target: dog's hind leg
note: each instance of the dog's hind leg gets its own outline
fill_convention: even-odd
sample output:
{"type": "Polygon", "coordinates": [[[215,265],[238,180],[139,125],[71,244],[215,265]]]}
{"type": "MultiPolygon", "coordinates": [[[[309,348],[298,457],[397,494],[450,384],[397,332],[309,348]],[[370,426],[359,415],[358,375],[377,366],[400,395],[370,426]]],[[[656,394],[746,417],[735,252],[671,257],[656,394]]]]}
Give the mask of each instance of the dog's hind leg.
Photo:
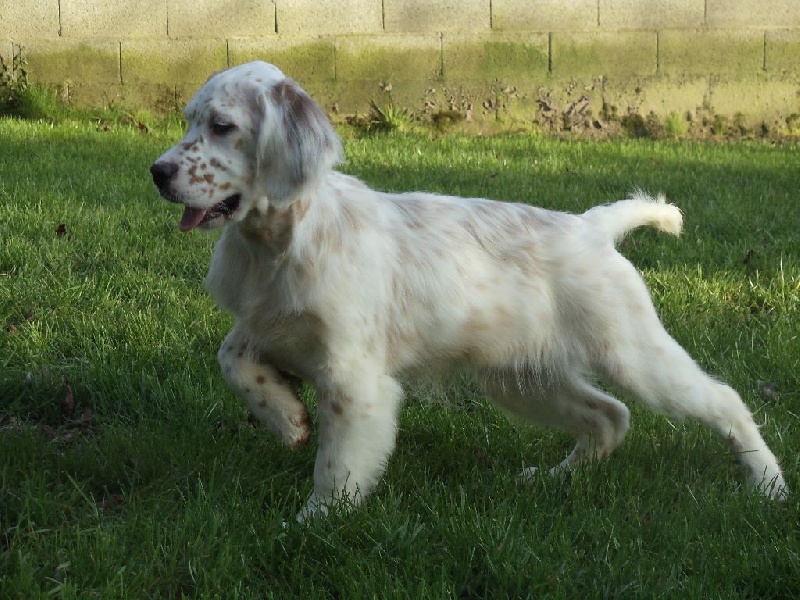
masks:
{"type": "Polygon", "coordinates": [[[609,327],[603,341],[603,351],[596,354],[596,365],[609,382],[629,391],[653,410],[677,418],[692,417],[712,428],[725,438],[745,469],[751,483],[770,498],[782,498],[787,491],[782,473],[775,457],[762,438],[749,410],[734,390],[706,374],[665,330],[658,318],[640,279],[624,279],[630,284],[624,287],[619,279],[621,306],[627,315],[638,315],[635,321],[616,320],[617,327],[609,327]]]}
{"type": "MultiPolygon", "coordinates": [[[[597,460],[606,458],[622,442],[629,428],[629,412],[626,406],[614,398],[595,388],[577,376],[566,376],[564,380],[545,384],[539,382],[515,383],[503,383],[503,378],[490,377],[485,383],[487,391],[495,403],[509,413],[531,423],[559,427],[575,435],[578,439],[575,448],[562,462],[549,471],[554,474],[569,470],[587,460],[597,460]]],[[[527,479],[537,470],[534,466],[523,470],[522,477],[527,479]]]]}
{"type": "Polygon", "coordinates": [[[224,379],[232,390],[245,401],[250,410],[260,423],[277,436],[288,446],[294,448],[304,445],[309,439],[311,432],[310,419],[305,405],[298,399],[296,391],[275,367],[258,359],[235,327],[225,339],[218,353],[218,359],[224,379]]]}

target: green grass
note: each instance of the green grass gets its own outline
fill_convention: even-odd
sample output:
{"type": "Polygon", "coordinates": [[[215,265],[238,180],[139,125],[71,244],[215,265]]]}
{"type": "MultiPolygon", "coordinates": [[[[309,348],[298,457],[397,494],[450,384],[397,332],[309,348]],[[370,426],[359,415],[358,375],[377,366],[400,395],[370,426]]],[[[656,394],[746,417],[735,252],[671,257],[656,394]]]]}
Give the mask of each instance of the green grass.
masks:
{"type": "MultiPolygon", "coordinates": [[[[402,415],[398,447],[381,486],[359,510],[304,527],[281,525],[297,511],[311,488],[314,444],[295,453],[246,423],[246,409],[226,389],[217,371],[215,351],[231,322],[201,290],[215,235],[178,233],[179,209],[160,200],[149,182],[148,164],[181,135],[174,129],[0,121],[0,598],[170,598],[601,597],[786,598],[800,595],[799,495],[782,504],[767,503],[748,490],[734,460],[714,435],[693,423],[671,422],[634,407],[632,432],[611,459],[557,481],[543,476],[528,487],[514,481],[522,465],[553,465],[572,447],[562,433],[522,428],[506,421],[467,384],[433,394],[413,389],[402,415]]],[[[753,143],[721,144],[633,141],[590,143],[511,136],[494,138],[381,136],[348,140],[346,170],[385,190],[421,189],[526,202],[572,212],[622,197],[635,187],[664,192],[685,211],[685,234],[678,240],[643,230],[626,240],[622,250],[643,272],[666,326],[705,368],[735,386],[753,409],[794,490],[800,488],[797,475],[800,440],[800,253],[796,147],[753,143]]]]}

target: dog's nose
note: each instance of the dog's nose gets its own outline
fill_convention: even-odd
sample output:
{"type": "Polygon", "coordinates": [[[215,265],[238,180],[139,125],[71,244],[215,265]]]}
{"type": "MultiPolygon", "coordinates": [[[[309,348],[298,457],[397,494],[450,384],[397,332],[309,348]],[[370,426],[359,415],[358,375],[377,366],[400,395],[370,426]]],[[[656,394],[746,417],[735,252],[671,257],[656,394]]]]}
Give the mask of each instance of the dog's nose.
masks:
{"type": "Polygon", "coordinates": [[[156,162],[151,166],[150,171],[155,185],[160,189],[166,186],[174,175],[178,170],[178,165],[174,163],[164,161],[162,162],[156,162]]]}

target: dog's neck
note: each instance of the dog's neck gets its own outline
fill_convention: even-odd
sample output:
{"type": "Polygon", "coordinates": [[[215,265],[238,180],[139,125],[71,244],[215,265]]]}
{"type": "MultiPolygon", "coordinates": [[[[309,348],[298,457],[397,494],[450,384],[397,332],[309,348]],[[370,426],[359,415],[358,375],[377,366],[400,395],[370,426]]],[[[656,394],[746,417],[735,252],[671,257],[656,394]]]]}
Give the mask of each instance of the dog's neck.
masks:
{"type": "Polygon", "coordinates": [[[269,253],[275,255],[280,255],[286,252],[290,246],[297,227],[305,217],[311,205],[311,198],[307,196],[298,198],[286,207],[277,207],[270,204],[265,212],[255,208],[237,225],[243,237],[251,243],[261,247],[269,253]]]}

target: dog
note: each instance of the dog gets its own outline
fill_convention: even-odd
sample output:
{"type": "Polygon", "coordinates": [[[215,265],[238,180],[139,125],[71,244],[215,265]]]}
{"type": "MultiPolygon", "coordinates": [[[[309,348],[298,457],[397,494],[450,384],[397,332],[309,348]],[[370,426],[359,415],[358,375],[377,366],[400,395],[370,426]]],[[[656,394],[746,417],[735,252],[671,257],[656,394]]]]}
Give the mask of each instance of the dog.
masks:
{"type": "Polygon", "coordinates": [[[585,461],[607,457],[622,441],[629,427],[629,408],[593,383],[600,379],[669,417],[693,417],[726,438],[752,484],[769,498],[783,499],[788,491],[781,470],[744,403],[733,389],[704,373],[661,324],[644,283],[634,266],[616,250],[616,243],[630,230],[644,225],[678,236],[683,216],[677,207],[639,192],[629,198],[575,215],[518,204],[420,193],[384,194],[335,169],[342,159],[342,145],[322,108],[295,82],[273,65],[254,61],[212,75],[186,107],[186,137],[156,160],[150,174],[162,197],[184,207],[179,230],[225,228],[215,247],[205,285],[218,306],[235,315],[236,323],[221,345],[217,356],[224,379],[263,424],[291,448],[309,442],[312,426],[306,406],[299,400],[295,380],[307,381],[316,391],[319,427],[313,492],[296,517],[301,521],[346,501],[356,505],[375,488],[395,447],[398,413],[404,393],[397,376],[417,370],[441,375],[457,369],[471,372],[499,408],[528,422],[564,428],[578,439],[573,451],[551,472],[565,472],[585,461]]]}

